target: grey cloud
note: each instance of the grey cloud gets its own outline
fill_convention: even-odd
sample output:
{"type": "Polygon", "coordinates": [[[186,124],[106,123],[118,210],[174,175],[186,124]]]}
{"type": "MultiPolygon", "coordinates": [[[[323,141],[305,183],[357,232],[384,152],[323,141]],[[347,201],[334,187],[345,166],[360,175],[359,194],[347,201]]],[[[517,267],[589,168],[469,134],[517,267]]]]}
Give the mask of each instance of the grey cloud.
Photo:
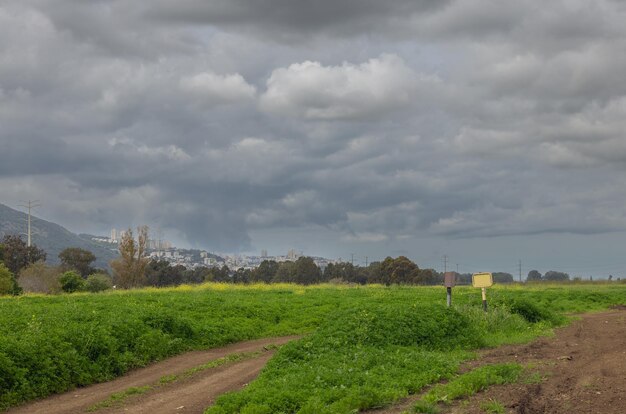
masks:
{"type": "Polygon", "coordinates": [[[625,11],[617,2],[532,2],[501,3],[489,0],[436,2],[360,2],[346,0],[333,3],[214,1],[159,2],[151,5],[120,1],[80,2],[13,2],[0,8],[0,186],[8,202],[35,197],[43,200],[49,217],[80,231],[104,232],[108,228],[146,223],[161,227],[184,243],[219,250],[252,249],[250,234],[281,228],[321,228],[348,243],[400,243],[413,237],[482,237],[551,232],[599,233],[626,229],[623,183],[626,152],[624,145],[625,94],[624,85],[626,34],[622,24],[625,11]]]}

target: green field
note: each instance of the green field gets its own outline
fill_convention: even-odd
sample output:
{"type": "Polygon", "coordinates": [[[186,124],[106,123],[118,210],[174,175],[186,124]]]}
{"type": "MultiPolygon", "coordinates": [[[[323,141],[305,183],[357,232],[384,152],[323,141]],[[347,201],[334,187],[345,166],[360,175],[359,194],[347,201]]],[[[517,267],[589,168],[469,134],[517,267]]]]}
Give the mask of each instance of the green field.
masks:
{"type": "Polygon", "coordinates": [[[425,386],[453,376],[462,361],[472,356],[472,349],[528,340],[564,322],[561,314],[604,309],[611,305],[626,302],[626,284],[584,285],[499,286],[489,289],[489,312],[485,315],[480,308],[480,291],[469,287],[454,288],[453,309],[445,309],[445,289],[441,287],[357,287],[274,285],[239,286],[209,283],[203,286],[51,296],[0,297],[0,408],[4,409],[22,402],[113,378],[133,368],[191,349],[203,349],[254,338],[292,334],[310,334],[281,348],[258,379],[241,392],[223,396],[208,413],[291,413],[347,413],[388,404],[425,386]]]}

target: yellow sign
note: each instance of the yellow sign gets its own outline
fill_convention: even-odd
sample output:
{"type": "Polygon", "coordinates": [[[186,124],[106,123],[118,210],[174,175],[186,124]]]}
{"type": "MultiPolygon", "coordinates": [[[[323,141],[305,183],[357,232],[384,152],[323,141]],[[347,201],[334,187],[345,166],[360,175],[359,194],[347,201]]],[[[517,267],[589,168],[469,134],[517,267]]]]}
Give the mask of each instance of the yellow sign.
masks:
{"type": "Polygon", "coordinates": [[[493,278],[491,273],[476,273],[472,275],[472,286],[478,288],[484,288],[489,287],[493,285],[493,278]]]}

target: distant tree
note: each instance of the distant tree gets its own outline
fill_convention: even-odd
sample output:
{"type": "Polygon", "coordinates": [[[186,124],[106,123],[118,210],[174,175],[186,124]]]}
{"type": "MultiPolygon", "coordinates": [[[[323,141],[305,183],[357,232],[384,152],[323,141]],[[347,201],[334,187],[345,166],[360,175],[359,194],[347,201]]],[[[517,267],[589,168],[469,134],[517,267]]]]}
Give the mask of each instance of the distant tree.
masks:
{"type": "Polygon", "coordinates": [[[230,270],[227,265],[224,265],[220,268],[211,268],[211,271],[207,280],[208,281],[220,282],[224,282],[228,283],[232,282],[232,278],[230,276],[230,270]]]}
{"type": "Polygon", "coordinates": [[[63,273],[59,279],[59,282],[63,291],[67,293],[71,293],[79,291],[83,289],[85,282],[78,272],[71,270],[63,273]]]}
{"type": "Polygon", "coordinates": [[[352,263],[344,262],[334,263],[328,264],[324,270],[322,279],[323,281],[336,280],[342,280],[346,282],[357,283],[365,283],[365,281],[360,278],[356,268],[352,263]]]}
{"type": "Polygon", "coordinates": [[[189,269],[183,272],[183,283],[187,283],[194,284],[201,283],[205,281],[211,272],[210,268],[204,266],[200,266],[193,269],[189,269]]]}
{"type": "Polygon", "coordinates": [[[84,288],[86,291],[94,293],[104,291],[112,288],[113,284],[110,276],[106,274],[97,273],[88,276],[85,281],[84,288]]]}
{"type": "Polygon", "coordinates": [[[178,265],[172,266],[167,260],[150,260],[147,265],[145,272],[147,285],[160,287],[167,286],[176,286],[184,283],[187,270],[183,265],[178,265]]]}
{"type": "Polygon", "coordinates": [[[563,272],[555,271],[547,271],[544,276],[543,279],[547,281],[567,281],[570,279],[569,274],[563,272]]]}
{"type": "Polygon", "coordinates": [[[614,276],[610,275],[608,277],[608,281],[612,281],[613,277],[614,276]]]}
{"type": "Polygon", "coordinates": [[[382,283],[387,285],[394,284],[406,284],[410,283],[419,276],[419,269],[417,265],[409,259],[404,256],[400,256],[396,258],[387,257],[381,264],[382,283]]]}
{"type": "Polygon", "coordinates": [[[295,283],[296,279],[296,268],[295,263],[290,261],[280,262],[278,268],[274,277],[273,282],[295,283]]]}
{"type": "Polygon", "coordinates": [[[61,261],[61,263],[64,268],[69,270],[74,269],[84,278],[93,273],[94,273],[94,269],[91,267],[91,263],[95,261],[96,257],[91,251],[75,247],[67,248],[60,252],[58,256],[61,261]]]}
{"type": "Polygon", "coordinates": [[[34,245],[28,246],[18,235],[5,235],[2,241],[3,246],[2,251],[3,261],[6,266],[14,275],[19,274],[20,270],[37,261],[45,261],[46,257],[46,252],[34,245]]]}
{"type": "Polygon", "coordinates": [[[540,281],[542,280],[542,276],[541,273],[536,270],[532,270],[528,273],[527,280],[528,281],[540,281]]]}
{"type": "Polygon", "coordinates": [[[47,265],[43,262],[40,261],[32,264],[20,271],[18,281],[19,285],[25,292],[36,293],[55,294],[60,292],[61,290],[59,279],[63,273],[60,267],[47,265]]]}
{"type": "Polygon", "coordinates": [[[137,240],[133,239],[133,234],[130,228],[125,232],[120,242],[119,247],[120,257],[111,261],[110,265],[113,271],[114,277],[114,281],[116,285],[122,288],[130,288],[144,285],[146,281],[146,277],[145,273],[148,260],[146,257],[146,250],[148,238],[148,226],[142,226],[137,228],[138,234],[137,240]]]}
{"type": "Polygon", "coordinates": [[[509,283],[513,283],[514,281],[513,275],[509,273],[503,272],[493,272],[492,275],[494,283],[499,283],[504,284],[509,283]]]}
{"type": "Polygon", "coordinates": [[[251,270],[243,268],[238,268],[233,275],[233,283],[247,284],[250,283],[251,274],[251,270]]]}
{"type": "Polygon", "coordinates": [[[443,283],[443,279],[441,275],[433,269],[420,269],[416,274],[418,275],[411,282],[420,285],[435,285],[443,283]]]}
{"type": "Polygon", "coordinates": [[[6,266],[2,263],[0,263],[0,295],[7,295],[12,293],[14,288],[15,281],[14,280],[14,276],[6,266]]]}
{"type": "Polygon", "coordinates": [[[278,270],[279,265],[276,261],[272,260],[263,260],[257,268],[252,271],[251,276],[251,281],[256,282],[270,283],[274,278],[278,270]]]}
{"type": "Polygon", "coordinates": [[[321,272],[319,268],[311,257],[299,257],[295,263],[295,282],[297,283],[306,285],[318,283],[321,281],[321,272]]]}

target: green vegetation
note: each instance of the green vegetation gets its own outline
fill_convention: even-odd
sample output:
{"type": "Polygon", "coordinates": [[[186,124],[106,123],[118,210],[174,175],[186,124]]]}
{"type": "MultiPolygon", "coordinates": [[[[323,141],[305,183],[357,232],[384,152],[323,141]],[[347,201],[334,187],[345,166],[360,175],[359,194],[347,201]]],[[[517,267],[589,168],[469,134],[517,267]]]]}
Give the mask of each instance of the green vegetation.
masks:
{"type": "Polygon", "coordinates": [[[601,309],[623,302],[626,286],[621,284],[529,287],[497,287],[489,290],[490,311],[486,315],[480,309],[480,291],[470,288],[454,288],[453,309],[445,309],[445,290],[440,287],[347,287],[321,286],[208,284],[195,287],[104,292],[97,295],[76,292],[72,295],[0,297],[0,408],[118,376],[132,368],[191,349],[205,349],[243,340],[280,335],[312,333],[307,337],[281,348],[260,377],[242,392],[223,397],[210,412],[253,412],[257,408],[272,412],[325,412],[342,413],[361,408],[385,405],[403,396],[418,392],[423,386],[454,376],[461,361],[471,356],[471,349],[513,341],[527,340],[550,329],[555,323],[554,313],[601,309]],[[540,321],[531,322],[512,310],[521,297],[539,307],[540,321]]]}
{"type": "Polygon", "coordinates": [[[123,391],[116,393],[112,394],[109,398],[96,404],[92,406],[87,409],[88,412],[93,412],[97,411],[101,409],[122,405],[126,399],[132,396],[136,395],[140,395],[146,393],[154,388],[151,386],[144,386],[142,387],[131,387],[123,391]]]}
{"type": "Polygon", "coordinates": [[[504,414],[505,412],[505,407],[499,402],[497,400],[491,399],[491,400],[484,402],[481,404],[481,408],[485,413],[492,414],[504,414]]]}
{"type": "Polygon", "coordinates": [[[416,412],[422,412],[423,407],[429,404],[444,403],[450,403],[454,400],[467,397],[485,389],[492,385],[498,385],[512,383],[517,381],[524,368],[518,364],[496,364],[483,366],[458,376],[444,384],[439,384],[435,386],[421,398],[421,403],[415,406],[416,412]]]}

